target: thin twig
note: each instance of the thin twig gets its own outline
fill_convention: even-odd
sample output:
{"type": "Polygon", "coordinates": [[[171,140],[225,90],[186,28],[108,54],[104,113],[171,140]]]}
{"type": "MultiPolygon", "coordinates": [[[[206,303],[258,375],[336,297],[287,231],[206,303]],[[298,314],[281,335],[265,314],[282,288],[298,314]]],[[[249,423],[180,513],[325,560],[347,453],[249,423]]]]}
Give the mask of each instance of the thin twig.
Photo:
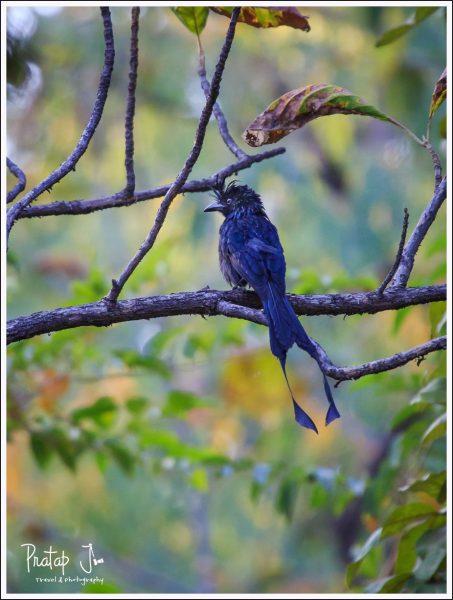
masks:
{"type": "MultiPolygon", "coordinates": [[[[227,122],[219,103],[217,101],[213,107],[213,113],[217,121],[219,132],[225,144],[236,157],[241,160],[247,158],[247,154],[237,146],[229,131],[227,122]]],[[[210,92],[210,84],[207,78],[206,71],[204,50],[203,50],[200,39],[198,39],[199,45],[199,61],[198,72],[202,89],[205,95],[206,99],[208,99],[210,92]]]]}
{"type": "MultiPolygon", "coordinates": [[[[101,210],[129,206],[133,204],[165,196],[172,184],[161,186],[137,192],[129,198],[125,198],[122,191],[112,195],[90,200],[57,201],[50,203],[26,207],[18,218],[28,218],[67,215],[77,215],[88,214],[101,210]]],[[[279,147],[246,158],[223,168],[209,177],[199,180],[192,180],[181,187],[179,193],[189,193],[210,191],[217,182],[248,168],[255,164],[284,153],[286,148],[279,147]]]]}
{"type": "Polygon", "coordinates": [[[101,12],[103,20],[105,46],[104,63],[95,102],[92,113],[79,141],[73,151],[59,167],[8,210],[7,217],[7,233],[8,239],[14,223],[24,209],[45,191],[51,189],[52,186],[66,176],[71,170],[75,170],[75,166],[86,150],[100,120],[102,116],[103,110],[107,97],[111,79],[115,55],[113,34],[110,11],[108,7],[101,7],[101,12]]]}
{"type": "MultiPolygon", "coordinates": [[[[116,323],[180,315],[223,316],[242,319],[265,325],[266,321],[259,298],[254,292],[241,290],[221,291],[207,289],[196,292],[181,292],[164,296],[152,296],[119,301],[112,305],[102,300],[94,303],[54,309],[12,319],[7,324],[8,343],[56,331],[86,326],[105,327],[116,323]]],[[[410,306],[442,301],[446,300],[446,285],[413,288],[387,289],[380,297],[373,292],[314,295],[287,295],[297,315],[312,315],[373,314],[388,310],[396,310],[410,306]]]]}
{"type": "Polygon", "coordinates": [[[340,382],[348,380],[356,380],[366,375],[376,374],[398,368],[406,364],[411,361],[419,359],[433,352],[446,349],[447,341],[446,335],[429,341],[404,352],[400,352],[388,357],[350,367],[338,367],[333,364],[322,347],[316,341],[312,340],[318,350],[321,362],[323,372],[328,376],[340,382]]]}
{"type": "Polygon", "coordinates": [[[377,290],[377,295],[382,295],[382,294],[393,278],[399,265],[400,264],[406,240],[407,231],[409,220],[409,213],[407,209],[408,208],[404,208],[404,213],[403,224],[400,241],[395,260],[390,270],[382,283],[377,290]]]}
{"type": "Polygon", "coordinates": [[[12,202],[17,196],[21,192],[25,189],[26,185],[26,177],[24,173],[17,164],[7,157],[6,159],[7,167],[12,174],[19,180],[13,188],[7,194],[7,203],[12,202]]]}
{"type": "Polygon", "coordinates": [[[131,28],[130,51],[130,62],[129,77],[127,106],[125,118],[125,163],[127,182],[125,189],[125,197],[129,198],[134,195],[135,187],[134,154],[134,122],[136,98],[135,97],[137,80],[138,58],[138,38],[140,7],[133,7],[131,13],[131,28]]]}
{"type": "Polygon", "coordinates": [[[153,227],[135,255],[129,262],[117,280],[112,280],[112,287],[106,298],[111,305],[116,301],[125,284],[138,265],[152,247],[165,220],[168,211],[172,202],[186,181],[201,152],[207,126],[209,122],[213,107],[219,93],[221,80],[226,62],[234,38],[235,28],[241,7],[234,7],[225,40],[215,70],[209,95],[199,121],[193,146],[182,169],[166,194],[158,210],[153,227]]]}
{"type": "Polygon", "coordinates": [[[405,287],[409,279],[414,264],[415,256],[431,225],[434,221],[438,211],[446,197],[446,178],[444,178],[436,189],[432,198],[428,205],[423,212],[412,234],[403,251],[400,263],[395,273],[390,287],[405,287]]]}
{"type": "Polygon", "coordinates": [[[434,169],[435,185],[435,191],[440,184],[442,180],[442,168],[439,156],[427,138],[423,138],[424,145],[430,154],[433,164],[434,169]]]}

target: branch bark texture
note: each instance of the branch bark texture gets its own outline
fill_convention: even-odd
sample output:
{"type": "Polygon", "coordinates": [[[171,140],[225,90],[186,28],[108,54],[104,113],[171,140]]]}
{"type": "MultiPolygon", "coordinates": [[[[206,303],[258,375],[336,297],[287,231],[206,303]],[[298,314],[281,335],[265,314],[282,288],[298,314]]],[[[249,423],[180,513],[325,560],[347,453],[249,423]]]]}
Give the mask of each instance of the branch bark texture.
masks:
{"type": "MultiPolygon", "coordinates": [[[[10,320],[7,325],[7,341],[10,343],[40,335],[71,328],[86,326],[104,327],[121,322],[189,314],[207,316],[220,315],[243,319],[261,324],[266,324],[259,298],[254,292],[241,290],[221,291],[207,289],[194,292],[183,292],[162,296],[155,296],[124,300],[111,304],[103,300],[93,303],[38,312],[10,320]]],[[[446,300],[446,285],[425,287],[400,289],[388,289],[382,295],[372,292],[314,295],[287,295],[297,315],[337,315],[372,314],[388,310],[395,310],[409,306],[446,300]]]]}

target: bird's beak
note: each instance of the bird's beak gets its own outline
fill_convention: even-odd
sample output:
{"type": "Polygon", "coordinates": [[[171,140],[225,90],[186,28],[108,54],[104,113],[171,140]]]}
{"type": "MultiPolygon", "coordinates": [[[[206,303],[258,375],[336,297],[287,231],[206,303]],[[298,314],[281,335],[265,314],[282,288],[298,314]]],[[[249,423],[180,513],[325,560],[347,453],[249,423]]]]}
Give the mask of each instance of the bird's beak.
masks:
{"type": "Polygon", "coordinates": [[[223,205],[219,203],[219,201],[218,200],[214,200],[212,203],[207,206],[204,210],[204,212],[209,212],[222,211],[223,209],[223,205]]]}

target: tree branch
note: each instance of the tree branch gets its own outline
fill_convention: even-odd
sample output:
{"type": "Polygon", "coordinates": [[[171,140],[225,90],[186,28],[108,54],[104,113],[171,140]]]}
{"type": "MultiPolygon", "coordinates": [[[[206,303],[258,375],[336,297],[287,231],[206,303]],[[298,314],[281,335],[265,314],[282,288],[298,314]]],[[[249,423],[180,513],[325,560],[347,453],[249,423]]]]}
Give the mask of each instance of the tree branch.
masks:
{"type": "Polygon", "coordinates": [[[394,275],[391,285],[391,287],[404,287],[406,286],[414,264],[415,256],[430,227],[434,221],[438,211],[446,197],[446,178],[444,177],[439,185],[436,189],[432,198],[428,205],[423,212],[410,238],[403,251],[400,263],[394,275]]]}
{"type": "Polygon", "coordinates": [[[446,336],[442,336],[429,341],[404,352],[400,352],[388,357],[365,363],[351,367],[338,367],[333,364],[322,347],[314,340],[312,340],[318,350],[319,355],[321,359],[322,369],[326,375],[340,382],[348,380],[356,380],[364,376],[379,373],[398,368],[413,360],[421,359],[428,354],[437,351],[446,349],[446,336]]]}
{"type": "Polygon", "coordinates": [[[213,107],[219,93],[221,80],[226,62],[233,41],[237,21],[240,11],[240,7],[234,7],[226,36],[215,70],[209,95],[199,121],[195,137],[195,141],[183,167],[163,199],[156,216],[154,224],[145,240],[137,252],[129,262],[117,280],[112,280],[112,287],[106,298],[110,304],[115,302],[128,279],[145,256],[152,247],[165,220],[168,211],[172,202],[186,181],[201,152],[207,126],[209,122],[213,107]]]}
{"type": "Polygon", "coordinates": [[[6,157],[7,167],[12,174],[19,180],[13,188],[7,194],[7,203],[12,202],[17,196],[21,192],[25,189],[26,185],[26,177],[24,173],[12,160],[6,157]]]}
{"type": "Polygon", "coordinates": [[[129,198],[134,195],[135,187],[134,156],[134,137],[133,130],[134,126],[135,106],[136,101],[135,97],[137,80],[138,58],[138,38],[140,7],[133,7],[131,13],[131,29],[130,52],[130,62],[127,105],[125,119],[125,163],[127,182],[124,192],[125,197],[129,198]]]}
{"type": "Polygon", "coordinates": [[[45,191],[49,189],[67,175],[71,170],[75,170],[75,166],[86,150],[100,120],[102,116],[104,106],[106,101],[112,73],[115,55],[113,34],[110,11],[108,7],[101,7],[101,13],[103,18],[105,47],[104,64],[100,79],[96,100],[91,115],[78,143],[66,160],[52,173],[9,209],[7,215],[7,240],[15,222],[25,208],[45,191]]]}
{"type": "MultiPolygon", "coordinates": [[[[172,184],[140,191],[134,194],[129,198],[125,198],[122,191],[110,196],[106,196],[91,200],[85,200],[59,201],[25,208],[18,218],[28,218],[67,215],[81,215],[112,208],[125,207],[141,202],[165,196],[172,184]]],[[[260,162],[284,153],[286,148],[279,147],[246,158],[223,168],[209,177],[199,180],[191,180],[180,188],[179,193],[189,193],[210,191],[213,185],[221,179],[225,179],[260,162]]]]}
{"type": "MultiPolygon", "coordinates": [[[[254,292],[241,290],[221,291],[207,289],[196,292],[183,292],[162,296],[153,296],[120,301],[113,305],[103,300],[89,304],[54,309],[35,313],[10,320],[7,325],[7,341],[10,343],[40,335],[62,330],[86,326],[103,327],[122,322],[180,315],[224,316],[242,319],[266,325],[259,298],[254,292]]],[[[388,310],[396,310],[409,306],[446,300],[446,285],[424,287],[388,289],[381,295],[372,292],[314,295],[287,295],[297,315],[337,315],[372,314],[388,310]]]]}
{"type": "Polygon", "coordinates": [[[400,264],[403,252],[406,239],[407,231],[409,220],[409,213],[407,209],[408,208],[404,208],[404,214],[402,231],[400,241],[395,260],[390,270],[382,283],[377,290],[377,292],[380,296],[382,294],[393,278],[400,264]]]}
{"type": "MultiPolygon", "coordinates": [[[[218,102],[215,102],[213,108],[213,113],[217,121],[219,132],[225,144],[234,155],[240,160],[247,158],[247,154],[237,146],[229,131],[226,119],[218,102]]],[[[199,63],[198,72],[202,89],[205,95],[206,99],[208,99],[210,92],[210,85],[206,75],[205,56],[200,40],[198,37],[199,49],[199,63]]]]}
{"type": "Polygon", "coordinates": [[[442,180],[442,168],[439,156],[427,138],[425,137],[423,140],[424,144],[430,155],[432,160],[434,170],[435,182],[435,190],[440,184],[442,180]]]}

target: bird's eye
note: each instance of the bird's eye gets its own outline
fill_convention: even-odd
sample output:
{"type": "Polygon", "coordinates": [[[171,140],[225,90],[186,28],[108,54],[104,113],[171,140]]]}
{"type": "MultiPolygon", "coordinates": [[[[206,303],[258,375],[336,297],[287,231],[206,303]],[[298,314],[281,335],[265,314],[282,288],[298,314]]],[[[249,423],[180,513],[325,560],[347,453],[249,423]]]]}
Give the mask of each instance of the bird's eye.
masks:
{"type": "Polygon", "coordinates": [[[227,197],[226,202],[228,205],[231,204],[232,200],[232,198],[228,198],[227,197]]]}

